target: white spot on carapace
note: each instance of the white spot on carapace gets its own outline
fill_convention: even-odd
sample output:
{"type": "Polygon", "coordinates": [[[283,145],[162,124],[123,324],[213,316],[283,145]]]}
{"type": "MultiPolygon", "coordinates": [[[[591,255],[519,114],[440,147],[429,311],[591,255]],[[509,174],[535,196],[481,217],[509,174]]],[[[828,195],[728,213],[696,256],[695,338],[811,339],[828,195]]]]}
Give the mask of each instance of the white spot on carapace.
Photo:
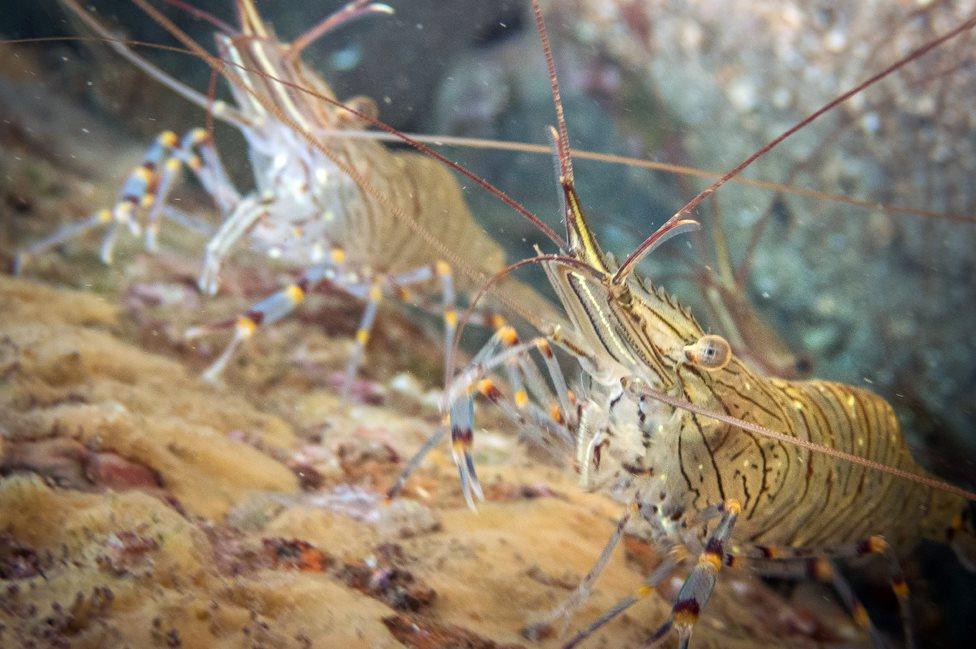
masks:
{"type": "Polygon", "coordinates": [[[277,259],[281,258],[282,254],[282,250],[277,247],[269,248],[268,253],[269,258],[273,259],[277,259]]]}

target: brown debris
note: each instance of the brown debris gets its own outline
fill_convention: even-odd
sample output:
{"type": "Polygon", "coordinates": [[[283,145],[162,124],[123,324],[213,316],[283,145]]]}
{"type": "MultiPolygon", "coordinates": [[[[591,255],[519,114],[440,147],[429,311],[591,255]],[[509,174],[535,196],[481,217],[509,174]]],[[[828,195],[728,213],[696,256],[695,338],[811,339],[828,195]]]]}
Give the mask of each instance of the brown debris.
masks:
{"type": "Polygon", "coordinates": [[[315,468],[308,463],[300,462],[290,462],[289,466],[299,480],[299,485],[303,491],[315,491],[321,488],[324,484],[324,479],[321,473],[315,468]]]}
{"type": "Polygon", "coordinates": [[[105,545],[107,549],[107,553],[96,558],[96,562],[105,570],[117,576],[122,576],[130,574],[139,569],[148,570],[149,555],[159,550],[159,544],[155,539],[131,530],[123,530],[109,535],[105,545]]]}
{"type": "Polygon", "coordinates": [[[16,542],[13,538],[5,534],[0,537],[0,579],[13,581],[33,578],[38,575],[43,576],[42,561],[41,557],[32,549],[16,542]]]}
{"type": "Polygon", "coordinates": [[[558,497],[560,496],[547,485],[543,484],[520,484],[499,480],[495,480],[483,487],[486,500],[490,501],[499,502],[550,497],[558,497]]]}
{"type": "Polygon", "coordinates": [[[267,538],[262,540],[264,548],[273,568],[280,568],[295,569],[307,572],[325,572],[333,563],[333,559],[329,556],[309,543],[301,540],[276,538],[267,538]]]}
{"type": "Polygon", "coordinates": [[[404,566],[409,562],[400,545],[387,543],[378,546],[375,553],[365,561],[346,564],[336,572],[338,577],[351,587],[382,601],[398,611],[418,611],[429,607],[436,596],[436,592],[419,580],[404,566]]]}
{"type": "Polygon", "coordinates": [[[383,622],[396,639],[411,649],[518,649],[524,646],[517,644],[498,644],[459,626],[439,623],[417,616],[399,614],[383,618],[383,622]]]}
{"type": "Polygon", "coordinates": [[[335,450],[341,467],[348,481],[356,483],[365,483],[373,485],[384,485],[396,478],[401,460],[399,455],[389,444],[366,439],[357,439],[340,444],[335,450]]]}

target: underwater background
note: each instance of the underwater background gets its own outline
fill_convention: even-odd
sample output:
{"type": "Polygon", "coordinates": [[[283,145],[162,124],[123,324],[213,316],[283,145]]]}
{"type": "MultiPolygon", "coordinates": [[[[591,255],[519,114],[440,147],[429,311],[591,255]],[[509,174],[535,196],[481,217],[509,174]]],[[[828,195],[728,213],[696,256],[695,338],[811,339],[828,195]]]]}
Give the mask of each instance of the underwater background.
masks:
{"type": "MultiPolygon", "coordinates": [[[[297,270],[241,249],[231,259],[218,297],[202,296],[195,288],[206,238],[173,228],[162,232],[162,252],[151,256],[132,238],[122,240],[111,267],[98,263],[98,238],[87,236],[37,258],[20,277],[0,276],[0,452],[0,643],[4,646],[504,646],[533,644],[517,633],[528,617],[562,602],[598,554],[620,513],[612,501],[577,490],[571,470],[552,466],[520,445],[504,419],[490,413],[480,442],[489,502],[476,517],[463,507],[449,453],[434,454],[407,496],[389,509],[381,495],[436,424],[443,352],[437,319],[394,305],[382,310],[352,403],[338,397],[337,385],[362,304],[336,291],[319,294],[295,315],[254,338],[217,388],[196,378],[220,351],[220,341],[186,342],[188,326],[225,320],[267,295],[297,270]]],[[[976,488],[976,308],[976,112],[976,65],[968,32],[843,103],[759,160],[743,176],[760,184],[728,184],[696,212],[704,229],[656,251],[640,270],[683,300],[710,329],[725,334],[735,326],[755,363],[783,377],[816,376],[874,390],[892,404],[917,460],[936,475],[964,488],[976,488]]],[[[720,174],[819,107],[975,13],[976,3],[558,0],[544,3],[574,149],[609,153],[720,174]]],[[[159,132],[204,126],[205,113],[141,73],[96,39],[0,44],[0,256],[9,267],[17,250],[113,201],[121,182],[159,132]]],[[[366,17],[313,43],[302,56],[342,98],[373,97],[382,120],[406,132],[546,144],[546,127],[555,120],[543,55],[526,1],[393,0],[394,15],[366,17]]],[[[866,641],[822,587],[745,577],[719,588],[692,646],[863,646],[866,641]]],[[[621,259],[713,178],[576,158],[580,196],[604,247],[621,259]]],[[[965,647],[975,631],[976,581],[945,547],[925,544],[907,558],[920,647],[965,647]]],[[[560,225],[558,196],[549,154],[445,146],[437,149],[505,190],[554,227],[560,225]]],[[[7,40],[92,34],[56,2],[1,0],[0,31],[7,40]]],[[[544,237],[495,198],[462,180],[470,210],[513,260],[531,256],[544,237]]],[[[594,618],[635,586],[655,556],[635,538],[616,559],[572,628],[594,618]]],[[[127,39],[171,45],[177,42],[133,3],[93,2],[99,20],[127,39]]],[[[257,7],[282,40],[292,40],[344,2],[262,2],[257,7]]],[[[846,571],[878,624],[899,643],[897,608],[879,569],[846,571]]],[[[610,625],[591,646],[635,646],[668,612],[663,598],[610,625]]],[[[212,80],[209,66],[179,53],[136,48],[144,57],[204,94],[212,80]]],[[[214,137],[235,184],[249,186],[247,144],[232,128],[217,124],[214,137]]],[[[184,3],[157,1],[154,6],[212,52],[214,25],[184,3]]],[[[216,211],[192,180],[177,190],[181,208],[216,226],[216,211]]],[[[198,7],[233,24],[233,2],[198,7]]],[[[546,292],[544,274],[527,269],[519,276],[546,292]]]]}

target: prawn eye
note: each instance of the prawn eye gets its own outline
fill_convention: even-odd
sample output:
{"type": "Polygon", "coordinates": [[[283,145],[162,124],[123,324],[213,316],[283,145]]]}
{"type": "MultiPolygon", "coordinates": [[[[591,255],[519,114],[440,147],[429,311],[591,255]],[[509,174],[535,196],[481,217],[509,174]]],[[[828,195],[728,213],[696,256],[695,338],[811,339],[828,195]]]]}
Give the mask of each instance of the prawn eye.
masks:
{"type": "Polygon", "coordinates": [[[684,347],[685,356],[689,362],[706,370],[713,371],[723,369],[729,362],[732,356],[731,347],[725,339],[717,335],[705,335],[694,343],[684,347]]]}

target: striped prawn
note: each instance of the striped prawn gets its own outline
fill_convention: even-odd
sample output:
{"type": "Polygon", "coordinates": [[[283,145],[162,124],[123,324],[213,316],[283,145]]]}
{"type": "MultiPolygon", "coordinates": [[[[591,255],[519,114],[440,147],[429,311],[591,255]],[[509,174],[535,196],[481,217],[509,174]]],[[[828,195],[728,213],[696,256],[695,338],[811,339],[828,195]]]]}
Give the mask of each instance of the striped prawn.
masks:
{"type": "MultiPolygon", "coordinates": [[[[125,58],[217,119],[236,127],[246,138],[255,189],[242,193],[231,183],[209,129],[194,128],[181,137],[170,131],[162,132],[122,185],[117,203],[20,251],[14,269],[19,271],[27,261],[88,231],[105,227],[100,258],[109,264],[120,232],[144,233],[146,249],[156,250],[159,227],[165,219],[186,222],[168,200],[185,167],[190,169],[217,206],[223,222],[207,244],[198,288],[207,295],[218,292],[221,266],[235,246],[246,240],[251,249],[305,270],[301,277],[228,322],[189,329],[188,338],[233,329],[232,340],[203,376],[216,381],[239,346],[260,328],[289,315],[319,284],[330,283],[366,302],[346,371],[346,391],[361,364],[382,297],[392,295],[406,300],[412,290],[437,286],[442,305],[420,305],[442,313],[447,341],[452,340],[457,316],[455,300],[505,264],[503,249],[476,223],[450,170],[418,152],[394,152],[375,141],[334,137],[344,130],[358,130],[375,120],[376,106],[363,96],[339,103],[327,83],[299,59],[303,49],[326,33],[362,16],[393,13],[387,4],[353,0],[290,44],[279,41],[250,0],[236,2],[240,26],[235,32],[215,19],[218,56],[211,56],[145,1],[135,0],[140,7],[226,80],[234,97],[233,105],[203,95],[152,65],[71,0],[62,3],[125,58]],[[459,250],[469,261],[455,278],[459,250]]],[[[523,299],[532,300],[531,290],[524,286],[523,299]]]]}
{"type": "Polygon", "coordinates": [[[969,505],[976,495],[932,477],[913,460],[890,404],[870,391],[824,380],[791,381],[768,377],[736,356],[726,339],[703,330],[687,307],[634,272],[639,261],[673,237],[699,228],[688,215],[727,181],[806,124],[904,64],[976,26],[975,18],[934,40],[820,109],[735,167],[685,205],[620,263],[604,251],[590,227],[575,187],[571,150],[552,55],[538,0],[531,2],[549,70],[558,128],[551,130],[563,203],[565,238],[554,240],[560,251],[521,261],[494,276],[495,280],[524,265],[542,265],[563,311],[555,322],[534,321],[541,334],[524,342],[512,327],[503,327],[454,379],[447,396],[453,452],[469,506],[482,497],[472,454],[475,398],[480,396],[498,405],[517,425],[539,428],[541,435],[570,440],[575,447],[574,463],[584,487],[606,490],[629,506],[593,569],[564,604],[525,630],[533,638],[564,628],[587,595],[626,529],[648,538],[665,557],[640,588],[572,638],[566,646],[575,646],[649,593],[676,570],[688,570],[670,614],[647,639],[646,646],[655,646],[673,633],[685,648],[724,567],[745,567],[763,575],[819,579],[831,584],[854,618],[878,647],[886,644],[835,562],[874,556],[885,563],[902,615],[905,644],[914,645],[908,587],[898,558],[924,538],[948,544],[966,568],[976,571],[976,545],[969,505]],[[557,346],[573,357],[586,379],[571,392],[552,349],[557,346]],[[490,376],[503,371],[514,393],[508,399],[490,376]],[[544,382],[532,357],[538,352],[550,377],[544,382]]]}

